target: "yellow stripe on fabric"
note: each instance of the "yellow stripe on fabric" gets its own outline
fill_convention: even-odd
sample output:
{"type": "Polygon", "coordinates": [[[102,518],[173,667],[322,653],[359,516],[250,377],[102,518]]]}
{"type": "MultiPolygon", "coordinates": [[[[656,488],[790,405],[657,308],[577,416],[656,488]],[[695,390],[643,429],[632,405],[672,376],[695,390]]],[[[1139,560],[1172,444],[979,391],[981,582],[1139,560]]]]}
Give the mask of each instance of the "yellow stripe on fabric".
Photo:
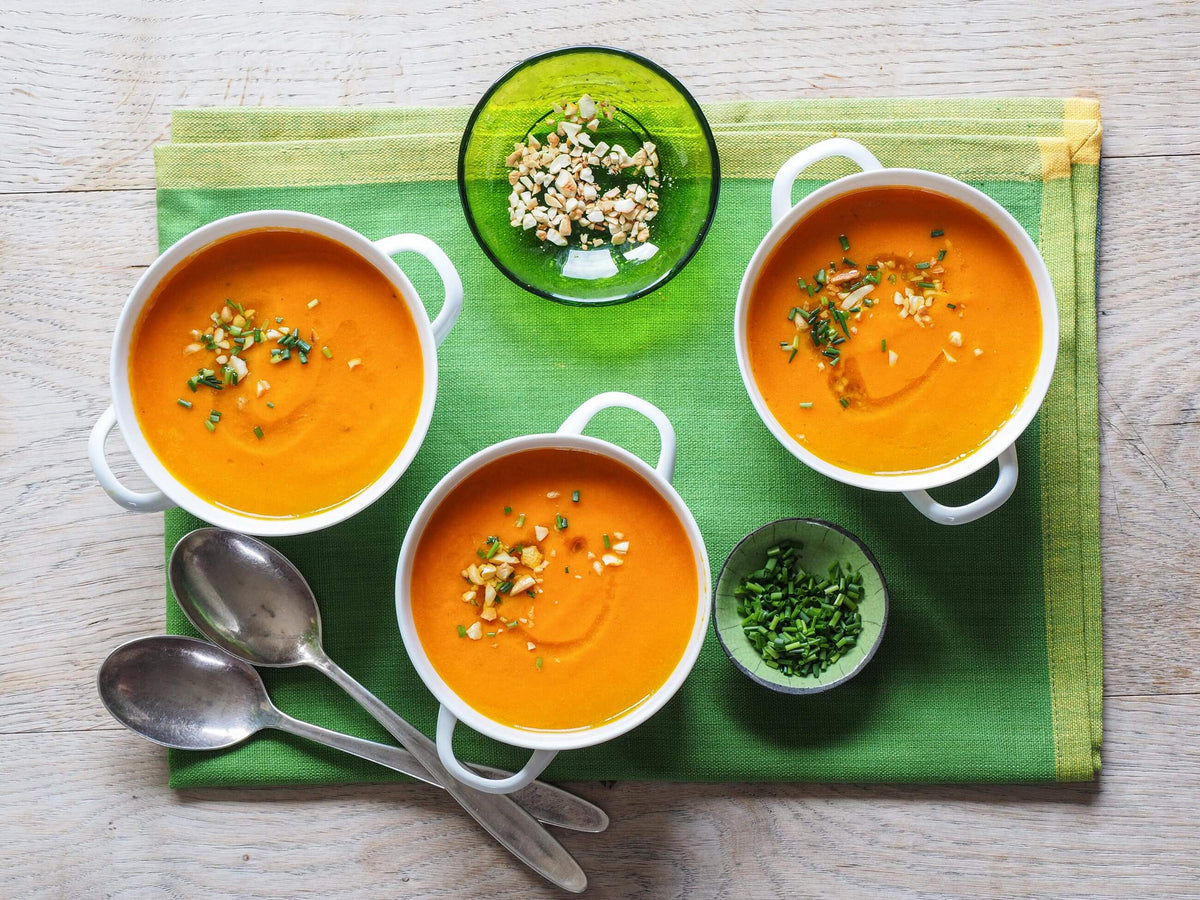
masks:
{"type": "MultiPolygon", "coordinates": [[[[773,101],[729,101],[706,103],[703,109],[713,129],[750,122],[802,125],[812,130],[852,128],[856,131],[911,131],[921,133],[1061,135],[1065,101],[1051,98],[866,98],[854,100],[838,99],[813,99],[773,101]],[[912,130],[904,126],[905,122],[918,123],[912,130]],[[961,127],[937,124],[963,122],[961,127]]],[[[341,139],[454,129],[461,132],[472,108],[460,107],[228,107],[177,109],[172,116],[172,139],[184,143],[341,139]]],[[[1089,111],[1082,117],[1090,121],[1097,117],[1089,111]]]]}
{"type": "Polygon", "coordinates": [[[1042,162],[1042,174],[1043,180],[1062,179],[1069,179],[1071,175],[1071,159],[1064,140],[1060,137],[1039,137],[1038,141],[1042,162]]]}
{"type": "Polygon", "coordinates": [[[363,107],[325,107],[199,108],[174,110],[171,121],[172,140],[184,143],[221,143],[275,141],[303,141],[449,132],[461,134],[471,110],[467,107],[363,107]]]}
{"type": "Polygon", "coordinates": [[[1077,165],[1098,165],[1100,160],[1101,137],[1102,133],[1099,101],[1091,98],[1068,98],[1064,104],[1063,134],[1069,145],[1072,162],[1077,165]]]}
{"type": "MultiPolygon", "coordinates": [[[[984,137],[973,135],[946,135],[924,134],[918,139],[921,151],[918,158],[914,156],[914,138],[906,134],[857,132],[852,137],[867,147],[885,167],[914,166],[947,173],[966,181],[997,180],[1042,180],[1043,161],[1035,139],[1019,137],[984,137]]],[[[771,131],[757,129],[746,131],[719,130],[716,134],[723,176],[727,177],[771,179],[790,156],[809,145],[833,136],[828,132],[798,131],[794,128],[771,131]]],[[[857,171],[857,166],[839,158],[816,163],[805,172],[805,177],[820,180],[836,178],[857,171]]]]}
{"type": "Polygon", "coordinates": [[[325,186],[341,184],[369,184],[456,179],[459,133],[443,133],[329,140],[238,143],[171,143],[155,146],[155,162],[159,188],[246,188],[280,186],[325,186]]]}
{"type": "MultiPolygon", "coordinates": [[[[160,188],[240,188],[278,186],[316,186],[450,180],[457,178],[458,134],[438,133],[305,141],[210,143],[168,143],[155,147],[156,169],[160,188]]],[[[964,180],[1041,180],[1044,167],[1036,139],[948,135],[922,136],[923,153],[918,163],[913,163],[913,138],[900,134],[857,133],[854,137],[868,147],[885,166],[910,165],[946,172],[964,180]]],[[[802,148],[830,136],[826,133],[790,130],[770,133],[721,132],[716,136],[725,177],[771,179],[785,160],[802,148]]],[[[806,174],[811,178],[830,179],[858,170],[851,164],[839,158],[814,165],[806,174]]]]}
{"type": "MultiPolygon", "coordinates": [[[[1050,689],[1057,777],[1061,780],[1089,779],[1093,773],[1089,697],[1079,692],[1078,672],[1086,669],[1086,649],[1082,610],[1082,566],[1078,538],[1077,488],[1079,469],[1076,375],[1071,365],[1077,345],[1076,263],[1073,243],[1039,239],[1039,249],[1050,273],[1058,302],[1060,330],[1059,364],[1040,413],[1043,568],[1050,689]]],[[[1046,168],[1043,190],[1041,225],[1043,235],[1074,234],[1069,148],[1065,138],[1037,140],[1046,168]]]]}

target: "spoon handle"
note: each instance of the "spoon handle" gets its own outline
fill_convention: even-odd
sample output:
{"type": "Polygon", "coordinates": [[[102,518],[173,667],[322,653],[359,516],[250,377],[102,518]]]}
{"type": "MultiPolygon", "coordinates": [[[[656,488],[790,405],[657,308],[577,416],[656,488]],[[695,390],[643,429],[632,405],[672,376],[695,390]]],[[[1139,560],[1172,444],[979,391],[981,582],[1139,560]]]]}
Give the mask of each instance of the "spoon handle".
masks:
{"type": "MultiPolygon", "coordinates": [[[[440,788],[441,786],[409,752],[401,748],[360,738],[324,728],[281,713],[279,720],[271,723],[273,727],[367,760],[440,788]]],[[[549,784],[536,781],[526,787],[509,795],[542,823],[577,831],[595,833],[604,831],[610,823],[607,814],[597,806],[578,796],[549,784]]],[[[511,773],[485,766],[471,765],[473,769],[485,777],[496,778],[508,777],[511,773]]]]}
{"type": "Polygon", "coordinates": [[[558,887],[579,894],[587,888],[587,877],[575,859],[527,812],[507,795],[485,793],[458,782],[442,766],[433,742],[400,716],[322,653],[309,663],[341,687],[397,739],[444,789],[488,832],[519,859],[558,887]]]}

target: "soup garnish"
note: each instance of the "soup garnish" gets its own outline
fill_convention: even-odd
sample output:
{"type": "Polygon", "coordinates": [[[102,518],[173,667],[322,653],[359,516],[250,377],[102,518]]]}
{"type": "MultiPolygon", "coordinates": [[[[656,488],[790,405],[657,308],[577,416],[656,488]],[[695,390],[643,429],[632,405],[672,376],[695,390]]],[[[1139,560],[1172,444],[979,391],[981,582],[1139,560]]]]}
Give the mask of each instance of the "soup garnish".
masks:
{"type": "MultiPolygon", "coordinates": [[[[558,549],[550,549],[544,553],[541,545],[553,531],[561,534],[569,529],[569,519],[557,512],[552,525],[533,525],[535,542],[524,542],[507,546],[497,535],[489,535],[483,546],[474,550],[480,562],[472,562],[460,573],[467,586],[460,599],[474,608],[465,615],[471,624],[456,624],[457,636],[472,640],[497,639],[517,629],[516,635],[524,639],[527,651],[537,650],[534,635],[538,604],[521,602],[520,595],[525,594],[530,600],[556,602],[553,596],[543,598],[546,568],[556,564],[558,549]],[[507,613],[500,608],[506,604],[515,610],[507,613]]],[[[586,550],[586,564],[579,560],[577,550],[574,575],[567,554],[563,555],[563,572],[578,581],[593,576],[602,576],[609,569],[622,566],[631,544],[622,532],[613,532],[618,537],[615,544],[606,531],[601,536],[605,550],[602,554],[586,550]]],[[[535,669],[543,668],[543,658],[539,656],[534,659],[535,669]]],[[[580,491],[572,491],[572,502],[580,502],[580,491]]],[[[551,491],[546,494],[550,500],[562,496],[559,492],[551,491]]],[[[519,513],[517,520],[520,528],[528,517],[519,513]]],[[[505,515],[511,515],[511,507],[505,507],[505,515]]],[[[494,642],[490,646],[498,649],[499,644],[494,642]]]]}
{"type": "Polygon", "coordinates": [[[973,452],[1015,412],[1032,382],[1040,355],[1040,315],[1037,291],[1020,255],[997,227],[967,205],[933,192],[907,188],[870,188],[833,198],[802,219],[769,256],[751,293],[747,325],[751,366],[757,386],[776,420],[811,452],[843,468],[875,474],[923,471],[947,465],[973,452]]]}
{"type": "Polygon", "coordinates": [[[153,454],[176,479],[203,500],[240,513],[262,517],[304,516],[339,505],[364,490],[383,474],[401,452],[415,424],[423,397],[424,367],[419,332],[407,305],[385,274],[346,246],[317,234],[289,229],[262,229],[235,234],[202,248],[167,275],[147,302],[134,329],[128,360],[133,407],[153,454]]]}
{"type": "Polygon", "coordinates": [[[734,593],[745,636],[767,665],[785,675],[800,677],[817,675],[835,663],[856,645],[862,626],[858,605],[863,596],[862,575],[837,562],[831,563],[826,577],[809,573],[798,562],[795,546],[784,543],[768,549],[762,568],[744,575],[734,593]]]}
{"type": "MultiPolygon", "coordinates": [[[[236,387],[249,377],[249,352],[262,357],[265,348],[274,342],[265,361],[271,365],[279,365],[295,357],[301,365],[307,365],[315,343],[320,339],[315,329],[308,329],[309,342],[301,337],[301,328],[284,325],[284,316],[275,316],[275,326],[263,328],[256,323],[257,310],[245,308],[235,299],[226,299],[222,308],[209,314],[210,323],[202,330],[192,329],[190,333],[193,340],[183,348],[185,356],[208,351],[212,355],[211,366],[201,366],[187,381],[187,387],[194,393],[202,387],[220,391],[226,386],[236,387]]],[[[260,377],[255,383],[255,397],[260,398],[272,387],[268,381],[260,377]]],[[[203,424],[213,433],[221,415],[216,409],[203,424]]],[[[348,360],[348,368],[352,370],[362,363],[361,357],[348,360]]],[[[331,360],[334,356],[328,346],[321,346],[322,356],[331,360]]],[[[241,395],[236,402],[238,411],[245,409],[247,398],[241,395]]],[[[252,430],[260,441],[265,435],[261,426],[255,425],[252,430]]],[[[314,298],[305,305],[310,310],[319,305],[319,298],[314,298]]],[[[178,405],[193,408],[190,402],[179,398],[178,405]]],[[[267,408],[274,408],[273,402],[268,401],[267,408]]]]}
{"type": "Polygon", "coordinates": [[[414,628],[431,664],[450,689],[478,712],[503,725],[539,730],[575,730],[600,726],[640,706],[664,684],[685,652],[696,622],[699,575],[689,535],[667,499],[638,473],[605,455],[574,449],[548,448],[515,452],[481,466],[453,488],[429,517],[417,546],[409,585],[414,628]]]}
{"type": "Polygon", "coordinates": [[[555,104],[545,126],[551,130],[540,139],[531,132],[525,140],[514,143],[514,149],[505,162],[510,167],[509,182],[513,189],[508,198],[510,225],[534,233],[538,239],[563,248],[575,234],[582,249],[597,247],[609,240],[614,247],[627,243],[645,243],[650,237],[650,223],[659,210],[659,161],[656,144],[647,140],[631,155],[619,142],[611,144],[597,134],[602,122],[613,120],[614,108],[605,100],[596,101],[586,92],[579,100],[555,104]],[[646,182],[630,181],[640,175],[646,182]]]}

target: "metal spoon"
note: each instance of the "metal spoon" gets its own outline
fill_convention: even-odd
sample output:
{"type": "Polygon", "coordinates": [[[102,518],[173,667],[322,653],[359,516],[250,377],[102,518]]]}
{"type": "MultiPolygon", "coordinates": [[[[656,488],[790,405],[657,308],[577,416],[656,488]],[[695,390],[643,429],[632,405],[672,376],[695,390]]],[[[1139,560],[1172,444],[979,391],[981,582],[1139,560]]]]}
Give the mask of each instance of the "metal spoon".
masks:
{"type": "MultiPolygon", "coordinates": [[[[187,750],[216,750],[233,746],[266,728],[281,730],[360,757],[440,787],[429,774],[406,750],[333,731],[290,717],[273,705],[257,670],[208,642],[188,637],[163,635],[136,639],[113,650],[100,668],[97,684],[101,700],[112,716],[134,732],[160,745],[187,750]]],[[[556,787],[537,782],[511,796],[542,822],[580,831],[597,832],[607,828],[607,814],[589,802],[556,787]]],[[[489,777],[505,777],[508,772],[473,766],[489,777]]]]}
{"type": "Polygon", "coordinates": [[[326,656],[321,644],[321,627],[318,603],[303,576],[284,556],[262,541],[222,529],[202,528],[185,535],[174,548],[168,567],[169,582],[181,608],[199,631],[224,650],[253,665],[279,667],[310,666],[327,675],[378,720],[485,829],[516,856],[554,884],[574,893],[585,891],[588,879],[578,863],[537,821],[508,796],[484,793],[458,782],[442,766],[433,743],[326,656]]]}

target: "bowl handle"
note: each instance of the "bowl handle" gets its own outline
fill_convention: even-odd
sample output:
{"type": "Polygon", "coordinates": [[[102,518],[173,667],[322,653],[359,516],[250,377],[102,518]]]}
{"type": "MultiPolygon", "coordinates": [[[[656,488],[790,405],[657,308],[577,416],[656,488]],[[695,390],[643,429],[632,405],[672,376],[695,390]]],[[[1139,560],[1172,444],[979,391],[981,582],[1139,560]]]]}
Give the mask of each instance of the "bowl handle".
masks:
{"type": "Polygon", "coordinates": [[[526,765],[516,773],[504,778],[491,778],[482,776],[466,768],[454,754],[452,743],[453,736],[458,720],[445,705],[439,707],[436,738],[436,744],[440,760],[448,772],[459,781],[485,793],[506,794],[519,790],[528,785],[537,778],[557,755],[557,751],[540,749],[534,751],[526,765]]]}
{"type": "Polygon", "coordinates": [[[937,503],[925,490],[907,491],[904,496],[924,515],[937,524],[952,525],[966,524],[995,511],[1009,499],[1014,491],[1018,480],[1018,461],[1014,443],[1005,449],[998,458],[999,471],[996,483],[983,497],[960,507],[950,507],[937,503]]]}
{"type": "Polygon", "coordinates": [[[440,346],[454,325],[461,311],[463,299],[463,285],[454,265],[444,251],[432,240],[422,235],[411,233],[393,235],[375,242],[375,246],[388,257],[404,251],[416,252],[426,258],[433,266],[443,282],[445,297],[443,305],[437,317],[432,321],[431,326],[436,344],[440,346]]]}
{"type": "Polygon", "coordinates": [[[556,433],[580,435],[594,416],[604,409],[619,407],[638,412],[650,419],[658,429],[661,444],[660,457],[654,469],[668,482],[672,482],[676,459],[676,436],[672,425],[664,413],[651,403],[633,395],[622,392],[606,392],[587,400],[567,418],[556,433]]]}
{"type": "Polygon", "coordinates": [[[161,511],[176,506],[163,492],[157,490],[146,492],[133,491],[120,484],[108,463],[105,453],[105,440],[117,423],[115,411],[111,405],[105,411],[90,433],[88,444],[88,456],[94,472],[102,487],[113,501],[126,509],[141,512],[161,511]]]}
{"type": "Polygon", "coordinates": [[[778,222],[793,206],[791,195],[794,182],[805,169],[817,162],[830,157],[845,157],[858,165],[864,172],[884,168],[877,158],[860,143],[843,138],[833,138],[818,142],[797,153],[785,162],[774,179],[771,196],[771,212],[772,224],[778,222]]]}

